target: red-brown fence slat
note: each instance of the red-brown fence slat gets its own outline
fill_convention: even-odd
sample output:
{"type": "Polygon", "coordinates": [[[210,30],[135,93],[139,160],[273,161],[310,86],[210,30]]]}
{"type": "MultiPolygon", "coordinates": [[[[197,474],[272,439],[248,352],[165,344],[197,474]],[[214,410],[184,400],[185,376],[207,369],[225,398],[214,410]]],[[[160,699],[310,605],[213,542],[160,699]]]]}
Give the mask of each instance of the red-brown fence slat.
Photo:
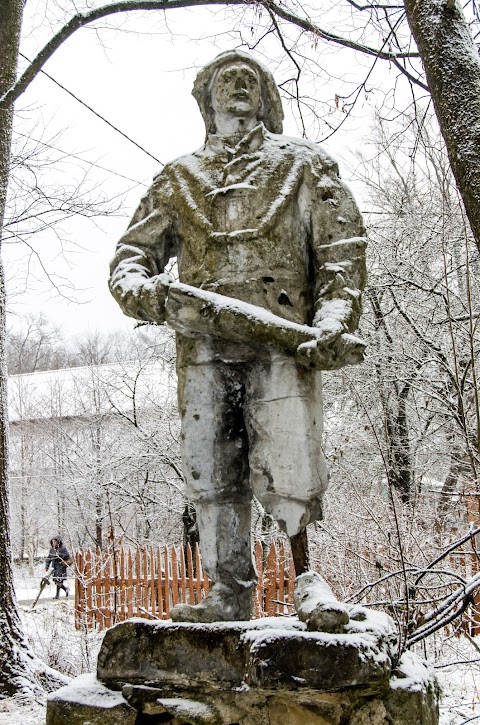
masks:
{"type": "Polygon", "coordinates": [[[263,550],[261,542],[257,541],[255,545],[254,553],[255,557],[255,563],[258,577],[257,586],[255,592],[255,617],[259,618],[263,616],[264,585],[263,578],[263,550]]]}
{"type": "Polygon", "coordinates": [[[102,552],[97,548],[95,555],[95,573],[94,586],[96,606],[96,615],[98,619],[100,629],[105,629],[105,619],[104,604],[105,598],[103,594],[103,590],[104,580],[103,576],[104,562],[104,558],[102,552]]]}
{"type": "Polygon", "coordinates": [[[288,603],[293,606],[294,596],[295,580],[296,576],[295,575],[295,571],[293,558],[291,551],[287,559],[288,563],[288,603]]]}
{"type": "Polygon", "coordinates": [[[171,559],[171,567],[172,575],[171,579],[172,585],[172,598],[174,606],[179,603],[179,587],[178,566],[178,562],[177,551],[173,546],[170,553],[171,559]]]}
{"type": "Polygon", "coordinates": [[[171,602],[171,565],[168,547],[166,545],[164,548],[164,595],[165,609],[166,619],[170,618],[171,602]]]}
{"type": "Polygon", "coordinates": [[[104,562],[103,581],[103,599],[104,619],[105,627],[109,628],[112,626],[114,602],[112,594],[111,581],[112,578],[111,573],[111,558],[107,555],[104,562]]]}
{"type": "MultiPolygon", "coordinates": [[[[283,541],[280,544],[278,554],[278,572],[277,576],[278,588],[278,599],[282,602],[286,602],[285,593],[285,547],[283,541]]],[[[283,605],[277,605],[277,612],[280,614],[287,614],[287,608],[283,605]]]]}
{"type": "Polygon", "coordinates": [[[186,545],[187,576],[188,594],[189,592],[188,603],[195,605],[194,580],[194,566],[191,546],[188,542],[186,545]]]}
{"type": "Polygon", "coordinates": [[[134,590],[134,616],[140,616],[139,606],[141,599],[141,550],[137,549],[134,560],[135,562],[134,590]]]}
{"type": "Polygon", "coordinates": [[[180,570],[179,581],[179,598],[182,603],[187,603],[187,592],[186,571],[184,551],[183,552],[182,548],[178,554],[179,566],[180,570]]]}
{"type": "Polygon", "coordinates": [[[98,548],[95,555],[96,572],[94,581],[95,587],[95,595],[97,616],[99,621],[100,629],[105,629],[105,615],[104,606],[105,602],[104,589],[104,559],[103,554],[98,548]]]}
{"type": "Polygon", "coordinates": [[[143,612],[142,610],[148,610],[148,558],[147,549],[143,548],[142,552],[141,571],[141,601],[139,606],[141,609],[138,616],[142,616],[143,612]]]}
{"type": "Polygon", "coordinates": [[[265,600],[264,609],[266,616],[270,617],[275,616],[276,612],[277,586],[277,551],[274,543],[272,542],[269,549],[266,562],[265,600]]]}
{"type": "Polygon", "coordinates": [[[195,543],[194,553],[195,557],[195,603],[197,604],[202,601],[202,581],[203,569],[201,563],[200,553],[198,543],[195,543]]]}
{"type": "Polygon", "coordinates": [[[165,618],[164,602],[163,591],[163,582],[162,567],[161,554],[160,547],[157,547],[156,556],[156,580],[157,614],[159,618],[165,618]]]}
{"type": "Polygon", "coordinates": [[[76,575],[75,584],[75,604],[74,606],[75,628],[80,629],[84,612],[84,565],[82,552],[77,551],[75,555],[75,571],[76,575]]]}
{"type": "Polygon", "coordinates": [[[85,556],[85,579],[86,587],[85,608],[86,620],[87,626],[92,626],[94,622],[93,613],[93,599],[92,580],[93,576],[92,553],[90,549],[88,549],[85,556]]]}
{"type": "Polygon", "coordinates": [[[117,618],[118,621],[123,621],[126,617],[126,583],[125,560],[125,552],[123,548],[120,550],[119,571],[119,580],[118,582],[119,588],[117,618]]]}
{"type": "Polygon", "coordinates": [[[127,569],[128,573],[127,577],[126,596],[126,608],[127,618],[133,617],[133,562],[132,553],[129,548],[127,558],[127,569]]]}
{"type": "Polygon", "coordinates": [[[148,586],[147,607],[148,611],[152,613],[155,617],[157,616],[156,611],[155,583],[155,564],[153,547],[149,547],[148,558],[149,562],[148,569],[148,577],[147,588],[148,586]]]}

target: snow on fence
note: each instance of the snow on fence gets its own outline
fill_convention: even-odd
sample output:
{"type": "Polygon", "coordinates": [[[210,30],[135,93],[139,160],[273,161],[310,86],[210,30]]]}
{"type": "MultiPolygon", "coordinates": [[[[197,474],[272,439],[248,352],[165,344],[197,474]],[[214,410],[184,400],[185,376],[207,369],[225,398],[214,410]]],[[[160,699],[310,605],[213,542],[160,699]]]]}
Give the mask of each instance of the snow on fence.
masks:
{"type": "MultiPolygon", "coordinates": [[[[79,551],[75,557],[76,580],[75,585],[75,625],[78,630],[83,627],[102,629],[131,617],[144,617],[154,619],[169,619],[171,607],[179,603],[199,603],[209,590],[209,581],[202,569],[198,545],[193,552],[189,545],[185,548],[146,548],[131,550],[122,548],[107,552],[79,551]]],[[[255,548],[258,581],[255,599],[255,617],[288,615],[293,612],[294,567],[290,552],[281,544],[277,547],[273,542],[268,551],[264,550],[261,543],[257,542],[255,548]]]]}

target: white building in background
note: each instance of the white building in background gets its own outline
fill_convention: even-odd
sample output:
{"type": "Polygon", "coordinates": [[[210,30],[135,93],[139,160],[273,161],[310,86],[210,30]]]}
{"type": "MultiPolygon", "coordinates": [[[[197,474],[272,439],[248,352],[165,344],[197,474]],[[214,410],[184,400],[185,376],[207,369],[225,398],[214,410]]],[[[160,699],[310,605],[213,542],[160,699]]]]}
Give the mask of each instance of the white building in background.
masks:
{"type": "Polygon", "coordinates": [[[159,358],[145,360],[47,371],[11,376],[8,383],[10,426],[10,468],[14,557],[24,557],[43,550],[51,535],[59,532],[71,547],[93,547],[114,537],[126,544],[140,542],[164,543],[180,540],[182,535],[183,485],[178,448],[179,428],[176,406],[176,376],[171,364],[159,358]]]}
{"type": "Polygon", "coordinates": [[[107,414],[116,409],[125,414],[131,412],[133,404],[143,409],[153,404],[167,404],[176,393],[176,376],[170,365],[157,358],[146,361],[130,361],[93,366],[74,367],[9,376],[8,383],[9,417],[11,424],[34,419],[85,417],[101,414],[107,414]]]}

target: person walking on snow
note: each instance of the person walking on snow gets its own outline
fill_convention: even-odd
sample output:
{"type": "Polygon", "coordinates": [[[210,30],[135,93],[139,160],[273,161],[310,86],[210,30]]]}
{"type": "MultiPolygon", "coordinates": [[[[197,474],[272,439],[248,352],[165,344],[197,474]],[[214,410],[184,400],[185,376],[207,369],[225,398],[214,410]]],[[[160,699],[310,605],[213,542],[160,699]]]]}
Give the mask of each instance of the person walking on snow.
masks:
{"type": "Polygon", "coordinates": [[[53,580],[56,585],[56,592],[55,599],[59,599],[61,588],[65,591],[66,599],[69,595],[69,587],[65,584],[67,577],[67,566],[72,565],[72,560],[68,551],[63,544],[61,537],[57,535],[50,540],[51,547],[48,555],[46,561],[45,571],[48,571],[51,563],[53,568],[53,580]]]}

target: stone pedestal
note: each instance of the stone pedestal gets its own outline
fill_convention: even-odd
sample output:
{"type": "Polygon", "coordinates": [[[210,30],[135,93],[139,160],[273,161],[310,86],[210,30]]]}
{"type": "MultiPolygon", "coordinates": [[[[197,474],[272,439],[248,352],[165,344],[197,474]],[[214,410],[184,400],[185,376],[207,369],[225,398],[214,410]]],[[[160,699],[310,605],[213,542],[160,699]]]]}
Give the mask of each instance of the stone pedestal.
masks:
{"type": "Polygon", "coordinates": [[[97,681],[80,679],[49,697],[46,725],[86,725],[90,723],[133,725],[154,725],[162,723],[173,725],[438,725],[438,689],[434,676],[424,663],[410,653],[406,653],[395,671],[392,664],[395,660],[397,641],[392,619],[383,614],[355,607],[351,611],[351,620],[342,635],[311,632],[296,618],[271,618],[248,622],[201,624],[158,622],[135,619],[118,625],[107,632],[98,658],[97,681]]]}

